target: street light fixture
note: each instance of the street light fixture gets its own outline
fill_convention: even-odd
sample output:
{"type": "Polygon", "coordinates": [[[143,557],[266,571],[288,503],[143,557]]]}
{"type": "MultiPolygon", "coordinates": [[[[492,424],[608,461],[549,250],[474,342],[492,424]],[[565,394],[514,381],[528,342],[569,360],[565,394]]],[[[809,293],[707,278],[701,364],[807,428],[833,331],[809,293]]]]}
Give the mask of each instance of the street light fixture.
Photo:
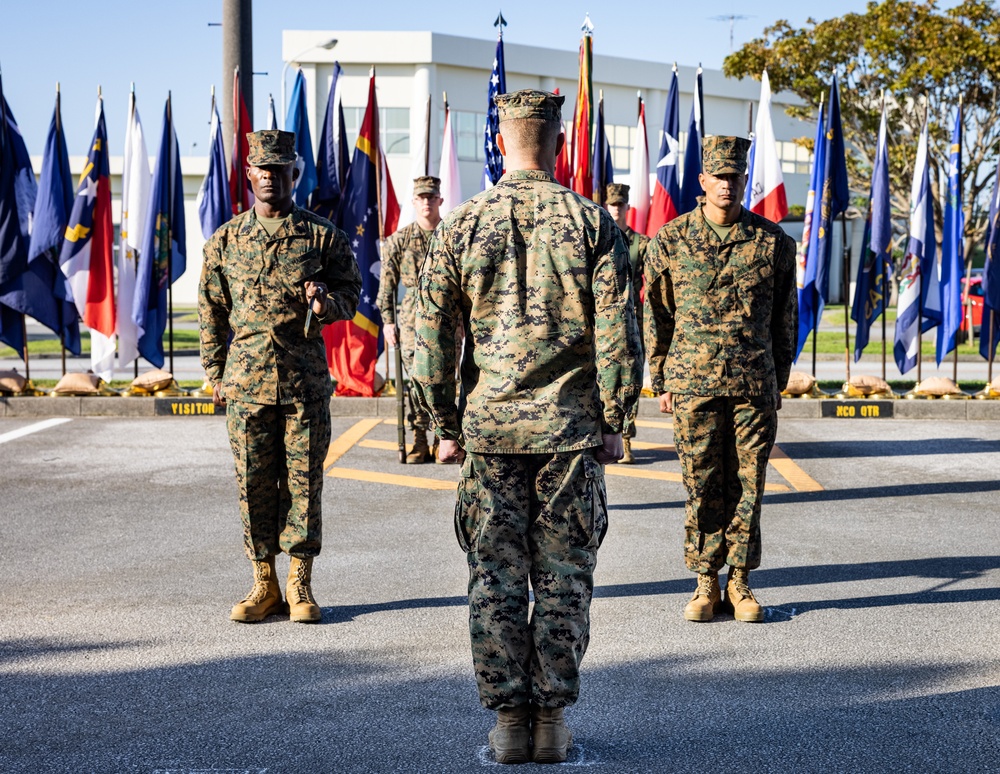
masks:
{"type": "Polygon", "coordinates": [[[284,64],[281,75],[282,126],[287,129],[284,125],[285,123],[287,110],[286,99],[286,76],[288,67],[306,53],[318,48],[330,50],[336,46],[339,41],[335,38],[331,38],[324,42],[312,45],[301,51],[284,64]]]}

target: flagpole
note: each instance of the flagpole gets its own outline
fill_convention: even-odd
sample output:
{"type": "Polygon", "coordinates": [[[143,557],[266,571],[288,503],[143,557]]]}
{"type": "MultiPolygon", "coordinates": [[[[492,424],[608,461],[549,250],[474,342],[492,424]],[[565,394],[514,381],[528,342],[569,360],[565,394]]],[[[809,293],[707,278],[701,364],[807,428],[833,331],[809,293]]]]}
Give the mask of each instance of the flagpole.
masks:
{"type": "MultiPolygon", "coordinates": [[[[57,137],[62,136],[61,109],[61,92],[60,83],[56,82],[56,97],[55,122],[57,137]]],[[[66,372],[66,357],[65,334],[65,325],[60,333],[62,375],[65,376],[66,372]]]]}
{"type": "MultiPolygon", "coordinates": [[[[920,274],[921,282],[920,291],[918,295],[917,354],[917,382],[916,386],[918,387],[922,379],[922,349],[923,315],[924,308],[923,301],[926,279],[923,275],[922,270],[922,255],[921,259],[918,263],[918,269],[921,269],[920,274]]],[[[925,99],[924,126],[926,126],[928,119],[928,104],[925,99]]],[[[924,251],[928,250],[930,246],[924,245],[924,251]]],[[[927,195],[929,198],[930,192],[928,189],[927,195]]]]}
{"type": "MultiPolygon", "coordinates": [[[[882,267],[882,353],[882,377],[883,381],[887,381],[887,316],[889,301],[888,279],[885,262],[883,260],[882,267]]],[[[883,117],[885,107],[884,94],[885,90],[883,88],[881,93],[882,111],[883,117]]],[[[891,255],[891,234],[890,236],[890,257],[891,255]]],[[[886,147],[886,158],[888,158],[888,152],[886,147]]],[[[885,139],[887,144],[888,138],[885,139]]]]}
{"type": "Polygon", "coordinates": [[[841,213],[842,249],[842,284],[844,296],[845,320],[845,349],[846,381],[849,382],[851,377],[850,356],[849,319],[850,318],[849,279],[850,249],[847,241],[846,212],[841,213]]]}
{"type": "Polygon", "coordinates": [[[752,136],[754,132],[753,115],[753,102],[748,100],[748,137],[752,136]]]}
{"type": "MultiPolygon", "coordinates": [[[[958,154],[957,195],[958,200],[956,204],[959,215],[962,208],[962,139],[959,135],[958,154]]],[[[956,334],[953,359],[953,380],[957,386],[958,380],[958,355],[959,343],[957,333],[956,334]]],[[[963,120],[963,111],[964,107],[963,100],[964,95],[959,94],[959,127],[964,129],[963,120]]],[[[972,340],[972,328],[970,319],[969,332],[970,343],[972,340]]],[[[959,240],[964,240],[964,235],[959,235],[959,240]]],[[[968,288],[968,279],[966,285],[966,291],[968,288]]]]}
{"type": "Polygon", "coordinates": [[[173,218],[172,178],[174,166],[172,157],[175,151],[175,144],[173,140],[171,92],[168,90],[167,111],[167,136],[164,141],[168,143],[168,164],[166,172],[167,184],[167,209],[168,213],[166,234],[167,262],[168,321],[169,337],[169,373],[174,374],[174,348],[172,286],[172,244],[173,218]]]}
{"type": "Polygon", "coordinates": [[[430,175],[430,152],[432,105],[432,100],[430,94],[428,94],[426,102],[425,131],[424,170],[424,176],[430,175]]]}
{"type": "MultiPolygon", "coordinates": [[[[129,126],[132,126],[132,122],[134,117],[135,107],[135,98],[134,93],[135,91],[134,82],[132,82],[131,87],[129,115],[129,126]]],[[[139,373],[139,358],[137,355],[133,361],[134,378],[138,379],[139,373]]],[[[123,180],[129,174],[129,170],[126,168],[123,172],[123,180]]],[[[122,205],[123,209],[128,205],[123,199],[122,205]]],[[[214,85],[213,87],[213,96],[214,94],[214,85]]]]}
{"type": "Polygon", "coordinates": [[[28,349],[28,340],[26,322],[26,316],[22,313],[22,334],[24,341],[24,354],[25,378],[26,380],[30,380],[29,352],[28,349]]]}
{"type": "Polygon", "coordinates": [[[641,90],[637,90],[637,120],[641,116],[642,110],[642,101],[641,90]]]}

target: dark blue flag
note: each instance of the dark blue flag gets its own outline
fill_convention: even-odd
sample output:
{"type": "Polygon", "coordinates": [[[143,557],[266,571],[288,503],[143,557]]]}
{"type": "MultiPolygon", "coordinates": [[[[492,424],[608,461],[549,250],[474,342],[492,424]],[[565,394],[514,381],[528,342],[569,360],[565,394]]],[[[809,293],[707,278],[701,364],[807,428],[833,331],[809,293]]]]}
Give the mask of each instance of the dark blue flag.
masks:
{"type": "Polygon", "coordinates": [[[885,296],[886,280],[891,270],[891,239],[892,235],[887,143],[887,132],[885,111],[883,106],[876,156],[872,174],[871,192],[862,250],[863,254],[858,266],[858,272],[851,318],[857,323],[855,349],[855,363],[859,360],[864,349],[868,344],[871,324],[885,311],[887,300],[885,296]]]}
{"type": "Polygon", "coordinates": [[[2,81],[0,81],[0,340],[14,349],[23,360],[25,355],[24,315],[9,303],[9,296],[21,290],[21,279],[27,268],[29,237],[29,221],[37,189],[27,150],[22,137],[2,91],[2,81]]]}
{"type": "Polygon", "coordinates": [[[603,95],[599,100],[598,116],[594,138],[592,165],[592,188],[594,200],[603,206],[605,202],[606,192],[606,186],[614,181],[614,171],[610,146],[605,128],[603,95]]]}
{"type": "Polygon", "coordinates": [[[703,190],[699,181],[699,176],[702,170],[702,140],[704,136],[704,111],[702,85],[702,69],[699,65],[696,76],[696,80],[685,148],[682,183],[680,197],[679,213],[683,214],[694,210],[697,205],[697,197],[703,195],[703,190]]]}
{"type": "Polygon", "coordinates": [[[495,139],[499,129],[498,111],[494,103],[494,97],[498,94],[506,93],[504,54],[502,35],[502,26],[498,17],[499,33],[493,65],[488,87],[488,102],[487,117],[484,132],[484,152],[485,156],[483,180],[483,190],[492,186],[502,177],[504,167],[503,157],[496,144],[495,139]]]}
{"type": "Polygon", "coordinates": [[[293,194],[294,201],[299,207],[306,208],[311,194],[316,188],[318,179],[312,146],[306,103],[306,85],[304,76],[300,68],[297,73],[292,92],[285,124],[286,131],[295,132],[296,166],[299,171],[293,194]]]}
{"type": "Polygon", "coordinates": [[[962,208],[962,171],[961,167],[962,111],[960,106],[956,119],[950,146],[948,184],[945,206],[940,274],[941,323],[937,326],[936,359],[938,365],[956,347],[956,336],[962,321],[962,281],[964,261],[964,214],[962,208]]]}
{"type": "Polygon", "coordinates": [[[800,301],[804,302],[799,311],[799,332],[798,351],[801,351],[811,331],[818,327],[824,305],[829,300],[829,270],[832,248],[832,231],[834,220],[848,208],[850,195],[847,174],[845,148],[840,115],[839,90],[835,76],[830,88],[829,109],[822,144],[816,150],[814,177],[819,174],[810,226],[809,241],[800,301]]]}
{"type": "Polygon", "coordinates": [[[344,188],[350,160],[341,95],[342,83],[340,79],[343,72],[339,62],[335,62],[332,81],[322,128],[317,161],[318,186],[312,197],[312,210],[331,221],[335,220],[344,188]]]}
{"type": "Polygon", "coordinates": [[[57,95],[57,100],[49,130],[43,157],[40,181],[35,201],[28,255],[27,269],[21,276],[18,288],[6,297],[12,307],[34,319],[58,335],[63,345],[74,355],[81,355],[81,345],[78,311],[71,298],[65,275],[58,269],[58,259],[73,202],[74,191],[57,95]]]}
{"type": "Polygon", "coordinates": [[[183,190],[178,145],[171,119],[169,98],[165,110],[160,146],[153,175],[149,207],[137,271],[133,311],[133,319],[140,332],[138,344],[139,353],[154,366],[161,368],[164,362],[163,336],[167,326],[168,310],[168,287],[182,275],[186,268],[186,237],[183,190]]]}
{"type": "Polygon", "coordinates": [[[204,237],[207,241],[220,226],[232,218],[232,209],[228,179],[228,167],[224,147],[219,116],[216,105],[213,98],[210,134],[209,168],[198,194],[197,201],[201,229],[204,237]]]}
{"type": "Polygon", "coordinates": [[[984,266],[982,280],[983,306],[980,345],[980,354],[988,361],[993,360],[1000,337],[1000,221],[1000,164],[998,164],[990,205],[985,246],[986,260],[984,266]]]}

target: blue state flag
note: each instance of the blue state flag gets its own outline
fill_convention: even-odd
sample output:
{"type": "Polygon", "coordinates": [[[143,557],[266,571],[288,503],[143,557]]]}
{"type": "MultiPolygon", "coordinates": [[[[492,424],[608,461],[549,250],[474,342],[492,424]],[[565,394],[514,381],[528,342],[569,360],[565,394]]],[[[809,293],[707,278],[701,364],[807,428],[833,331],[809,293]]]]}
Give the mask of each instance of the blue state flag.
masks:
{"type": "Polygon", "coordinates": [[[167,288],[182,275],[186,268],[186,236],[183,192],[178,143],[171,119],[171,109],[169,98],[165,110],[160,146],[155,165],[143,240],[137,270],[133,311],[133,319],[140,332],[138,343],[139,353],[154,366],[162,368],[164,361],[163,337],[169,313],[167,288]]]}
{"type": "Polygon", "coordinates": [[[1000,164],[998,164],[990,205],[985,246],[986,258],[983,271],[982,284],[983,303],[982,322],[980,337],[980,354],[988,361],[993,361],[1000,336],[1000,221],[1000,164]]]}
{"type": "Polygon", "coordinates": [[[603,206],[605,202],[607,185],[613,182],[614,171],[610,147],[605,126],[603,97],[599,100],[597,124],[594,137],[593,154],[591,166],[592,170],[592,190],[594,200],[603,206]]]}
{"type": "Polygon", "coordinates": [[[498,111],[494,101],[495,95],[506,93],[504,54],[502,34],[502,25],[498,17],[499,33],[493,65],[488,86],[488,103],[487,116],[484,131],[484,157],[483,190],[490,187],[498,182],[503,173],[504,167],[503,157],[496,144],[495,139],[499,129],[498,111]]]}
{"type": "Polygon", "coordinates": [[[962,168],[961,150],[962,128],[962,111],[960,106],[956,119],[950,145],[948,182],[945,206],[939,287],[940,291],[941,322],[937,327],[936,350],[936,361],[939,366],[946,355],[956,347],[956,335],[962,323],[962,281],[964,261],[964,214],[962,208],[962,168]]]}
{"type": "Polygon", "coordinates": [[[300,68],[297,73],[292,92],[285,124],[286,130],[295,133],[296,167],[299,171],[293,194],[294,201],[299,207],[306,208],[311,194],[316,189],[318,180],[311,139],[306,103],[306,85],[304,76],[300,68]]]}
{"type": "Polygon", "coordinates": [[[313,195],[311,205],[313,211],[331,221],[335,220],[342,196],[350,163],[350,157],[346,134],[346,128],[341,95],[342,85],[341,77],[343,71],[339,62],[335,62],[327,105],[321,132],[317,161],[317,188],[313,195]]]}
{"type": "Polygon", "coordinates": [[[680,198],[679,213],[683,214],[694,210],[697,205],[697,197],[703,195],[703,190],[698,177],[702,171],[702,140],[704,136],[704,111],[702,85],[702,69],[699,65],[696,75],[695,87],[686,140],[680,198]]]}
{"type": "Polygon", "coordinates": [[[220,226],[232,218],[232,209],[228,179],[228,166],[225,153],[218,110],[213,97],[210,136],[209,161],[208,171],[198,193],[197,202],[201,229],[204,237],[207,241],[220,226]]]}
{"type": "Polygon", "coordinates": [[[822,166],[817,155],[816,171],[821,171],[810,228],[809,241],[801,299],[806,303],[799,313],[799,334],[798,349],[800,353],[811,331],[818,327],[824,305],[829,299],[829,272],[832,248],[832,228],[835,219],[847,209],[850,195],[847,174],[845,148],[841,122],[838,84],[835,76],[830,88],[829,109],[821,149],[816,152],[822,154],[822,166]]]}
{"type": "Polygon", "coordinates": [[[8,296],[10,305],[31,317],[58,335],[63,345],[74,355],[81,355],[81,343],[78,312],[63,274],[58,267],[58,257],[73,204],[74,190],[60,114],[58,95],[46,142],[32,220],[32,227],[27,256],[27,269],[20,277],[20,287],[8,296]]]}
{"type": "Polygon", "coordinates": [[[872,323],[885,311],[887,300],[885,292],[891,265],[891,246],[892,234],[888,163],[886,118],[883,106],[875,161],[872,174],[871,191],[862,249],[863,255],[859,265],[851,317],[857,324],[854,356],[857,363],[868,342],[872,323]]]}
{"type": "Polygon", "coordinates": [[[15,350],[23,360],[25,356],[24,314],[10,303],[12,296],[22,291],[21,283],[28,264],[29,224],[37,188],[27,149],[2,91],[2,81],[0,81],[0,340],[15,350]]]}
{"type": "Polygon", "coordinates": [[[825,130],[824,111],[824,104],[821,99],[818,111],[809,189],[804,210],[803,235],[797,254],[796,278],[798,311],[798,340],[796,350],[796,361],[799,356],[809,334],[814,328],[813,322],[816,290],[815,285],[815,271],[807,283],[806,277],[808,273],[811,226],[813,218],[818,216],[818,198],[821,192],[824,169],[825,130]]]}

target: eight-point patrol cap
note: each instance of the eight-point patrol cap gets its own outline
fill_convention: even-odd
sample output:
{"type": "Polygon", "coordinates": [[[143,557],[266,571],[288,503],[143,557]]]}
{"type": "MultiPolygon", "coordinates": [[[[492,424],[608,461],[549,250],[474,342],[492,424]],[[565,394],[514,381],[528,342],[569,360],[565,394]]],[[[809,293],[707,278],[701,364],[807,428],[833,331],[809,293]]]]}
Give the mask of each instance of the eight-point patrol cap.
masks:
{"type": "Polygon", "coordinates": [[[561,107],[565,99],[564,95],[556,95],[545,91],[527,89],[519,91],[501,94],[497,94],[494,98],[494,102],[498,109],[499,122],[516,119],[532,119],[561,120],[561,107]]]}
{"type": "Polygon", "coordinates": [[[294,163],[296,159],[295,140],[295,133],[277,130],[261,130],[246,135],[249,145],[247,163],[252,166],[279,165],[294,163]]]}
{"type": "Polygon", "coordinates": [[[745,174],[747,170],[747,157],[751,144],[751,140],[741,137],[708,135],[703,140],[702,150],[703,158],[703,171],[708,174],[716,175],[727,174],[745,174]]]}
{"type": "Polygon", "coordinates": [[[439,178],[432,176],[421,176],[413,180],[413,195],[416,196],[423,194],[431,194],[436,196],[440,196],[440,190],[441,182],[439,178]]]}
{"type": "Polygon", "coordinates": [[[630,186],[626,184],[614,183],[606,185],[605,203],[609,205],[614,204],[627,204],[629,199],[630,186]]]}

